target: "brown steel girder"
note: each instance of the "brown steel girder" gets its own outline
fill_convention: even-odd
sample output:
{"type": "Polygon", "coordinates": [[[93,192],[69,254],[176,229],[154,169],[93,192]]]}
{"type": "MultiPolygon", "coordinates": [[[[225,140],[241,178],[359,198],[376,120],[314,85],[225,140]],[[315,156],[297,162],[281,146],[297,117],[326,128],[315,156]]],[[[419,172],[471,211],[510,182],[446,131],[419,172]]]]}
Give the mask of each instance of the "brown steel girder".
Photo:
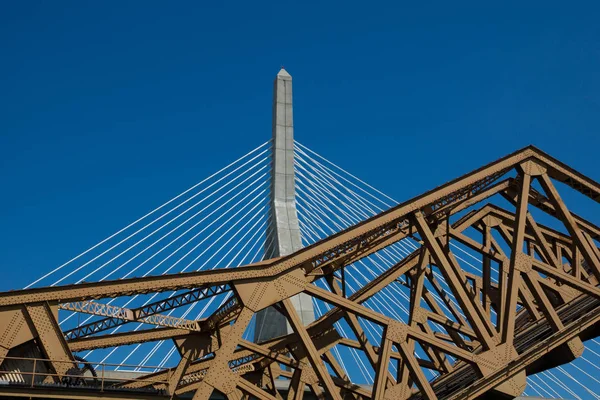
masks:
{"type": "MultiPolygon", "coordinates": [[[[530,146],[288,256],[232,270],[190,273],[43,288],[0,293],[0,357],[22,341],[35,340],[53,369],[60,375],[60,364],[72,360],[71,352],[172,338],[183,360],[175,368],[147,376],[167,380],[171,396],[193,391],[195,399],[207,399],[215,389],[231,398],[282,399],[274,384],[278,377],[289,378],[288,398],[302,398],[306,386],[319,398],[427,399],[517,396],[525,389],[525,376],[570,361],[582,353],[584,340],[596,334],[600,315],[600,254],[596,242],[600,230],[592,223],[570,212],[560,197],[554,182],[560,182],[599,202],[600,185],[535,148],[530,146]],[[97,312],[125,323],[142,320],[128,309],[107,311],[89,300],[203,287],[216,288],[225,285],[234,289],[233,299],[206,320],[179,324],[155,320],[170,327],[100,336],[94,331],[82,332],[65,339],[51,310],[58,304],[72,309],[97,312]],[[421,246],[348,297],[336,272],[409,236],[421,246]],[[255,312],[274,305],[288,320],[295,333],[259,344],[246,341],[241,337],[255,312]],[[364,352],[376,378],[372,390],[352,383],[331,352],[338,345],[364,352]],[[410,292],[409,317],[406,324],[370,307],[368,301],[394,285],[410,292]],[[288,299],[301,292],[330,304],[331,310],[309,326],[303,326],[288,299]],[[481,275],[465,271],[449,244],[455,240],[480,255],[483,267],[481,275]],[[536,208],[564,225],[565,234],[538,222],[529,209],[536,208]],[[470,208],[497,194],[515,206],[515,213],[490,203],[478,209],[470,208]],[[382,328],[382,340],[373,342],[362,330],[366,320],[382,328]],[[357,338],[343,338],[333,325],[343,318],[357,338]],[[440,375],[429,382],[423,371],[433,369],[440,375]],[[398,364],[396,377],[388,370],[391,359],[398,364]],[[325,278],[327,289],[315,285],[318,279],[325,278]],[[417,345],[424,351],[418,358],[413,351],[417,345]],[[544,193],[537,191],[531,183],[538,182],[544,193]]],[[[152,384],[133,382],[121,385],[131,389],[152,384]]]]}

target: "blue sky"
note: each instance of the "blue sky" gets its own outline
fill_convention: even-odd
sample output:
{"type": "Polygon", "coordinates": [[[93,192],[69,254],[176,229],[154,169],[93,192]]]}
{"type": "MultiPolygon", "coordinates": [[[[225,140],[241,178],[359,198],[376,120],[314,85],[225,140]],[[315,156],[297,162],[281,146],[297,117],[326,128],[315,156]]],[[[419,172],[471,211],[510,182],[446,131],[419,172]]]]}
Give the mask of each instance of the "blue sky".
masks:
{"type": "Polygon", "coordinates": [[[283,64],[294,77],[296,139],[400,201],[406,199],[531,143],[598,180],[596,153],[600,144],[600,31],[598,2],[505,2],[496,6],[473,2],[428,2],[419,6],[390,2],[305,2],[181,2],[176,5],[160,2],[97,4],[78,2],[5,2],[0,12],[0,177],[3,189],[0,198],[0,266],[3,272],[2,291],[22,286],[270,138],[272,79],[283,64]]]}

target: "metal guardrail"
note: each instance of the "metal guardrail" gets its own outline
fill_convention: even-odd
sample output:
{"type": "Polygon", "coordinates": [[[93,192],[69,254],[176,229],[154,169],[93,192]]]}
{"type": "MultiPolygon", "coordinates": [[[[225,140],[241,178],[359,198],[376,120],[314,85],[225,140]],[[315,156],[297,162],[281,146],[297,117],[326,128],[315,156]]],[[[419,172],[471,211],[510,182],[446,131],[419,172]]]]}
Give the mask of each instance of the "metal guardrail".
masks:
{"type": "Polygon", "coordinates": [[[126,364],[96,363],[76,360],[72,361],[17,357],[0,357],[0,384],[6,384],[33,387],[42,387],[55,386],[72,388],[77,387],[99,389],[101,393],[106,390],[114,391],[119,390],[131,390],[118,387],[119,383],[130,382],[142,382],[148,389],[135,389],[140,391],[161,392],[168,392],[171,369],[161,367],[126,364]],[[65,364],[71,365],[64,375],[53,372],[50,365],[65,364]],[[163,371],[167,373],[165,379],[144,378],[145,374],[163,371]],[[127,368],[131,371],[116,370],[117,368],[127,368]],[[136,377],[132,372],[140,373],[141,377],[136,377]]]}

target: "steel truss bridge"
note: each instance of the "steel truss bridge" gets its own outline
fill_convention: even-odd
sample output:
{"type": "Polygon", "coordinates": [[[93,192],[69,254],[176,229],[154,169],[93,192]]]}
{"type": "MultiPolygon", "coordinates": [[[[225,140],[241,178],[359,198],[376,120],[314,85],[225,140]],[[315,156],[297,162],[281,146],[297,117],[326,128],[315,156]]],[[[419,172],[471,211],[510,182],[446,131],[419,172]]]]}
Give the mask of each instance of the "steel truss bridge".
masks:
{"type": "Polygon", "coordinates": [[[598,366],[583,356],[586,347],[596,354],[600,323],[600,227],[567,208],[562,196],[579,196],[595,208],[600,200],[600,185],[531,145],[419,196],[399,204],[295,141],[290,143],[294,158],[297,212],[303,247],[286,255],[265,259],[275,236],[267,234],[276,222],[270,209],[276,146],[271,140],[21,290],[0,293],[0,396],[40,398],[167,399],[171,398],[286,399],[444,399],[513,398],[524,394],[554,397],[599,398],[594,387],[584,382],[597,382],[598,366]],[[289,333],[257,342],[256,314],[270,308],[289,325],[289,333]],[[301,292],[313,302],[315,319],[307,324],[293,302],[301,292]],[[575,365],[581,374],[568,373],[566,365],[575,365]],[[573,360],[585,360],[590,366],[583,368],[573,360]]]}

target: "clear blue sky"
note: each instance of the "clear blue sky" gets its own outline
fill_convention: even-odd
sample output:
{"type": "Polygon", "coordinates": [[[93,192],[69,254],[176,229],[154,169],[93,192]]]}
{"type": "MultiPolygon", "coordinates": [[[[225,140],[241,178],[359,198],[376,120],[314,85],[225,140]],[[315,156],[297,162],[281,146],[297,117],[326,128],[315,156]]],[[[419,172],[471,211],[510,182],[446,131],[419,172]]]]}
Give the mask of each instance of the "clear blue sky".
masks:
{"type": "Polygon", "coordinates": [[[495,7],[483,2],[428,2],[419,8],[395,2],[256,2],[4,2],[0,7],[0,246],[1,290],[22,287],[32,280],[265,141],[270,138],[272,80],[282,64],[294,77],[296,139],[397,199],[406,199],[530,143],[598,180],[597,155],[600,143],[600,4],[596,2],[499,2],[495,7]]]}

